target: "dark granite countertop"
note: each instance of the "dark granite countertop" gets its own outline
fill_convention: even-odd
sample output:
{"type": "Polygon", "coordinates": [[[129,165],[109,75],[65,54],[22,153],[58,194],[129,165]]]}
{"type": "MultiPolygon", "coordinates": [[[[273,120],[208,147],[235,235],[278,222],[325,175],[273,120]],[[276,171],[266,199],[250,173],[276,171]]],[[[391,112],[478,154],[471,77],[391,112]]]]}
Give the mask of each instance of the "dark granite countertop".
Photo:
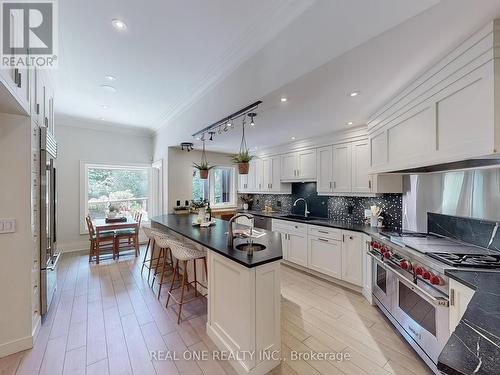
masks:
{"type": "Polygon", "coordinates": [[[334,228],[365,233],[365,234],[370,235],[376,235],[383,231],[388,229],[386,228],[378,228],[367,225],[332,220],[327,218],[311,217],[307,220],[305,220],[298,218],[290,218],[283,214],[278,212],[268,213],[261,211],[254,211],[250,210],[246,211],[240,210],[237,212],[245,212],[257,216],[269,217],[270,218],[295,222],[297,222],[305,224],[321,226],[334,228]]]}
{"type": "MultiPolygon", "coordinates": [[[[260,232],[265,232],[264,236],[254,239],[254,243],[259,243],[265,245],[266,249],[255,252],[250,258],[245,251],[238,250],[234,248],[228,248],[227,243],[227,234],[229,227],[228,221],[215,219],[216,225],[205,228],[191,225],[196,219],[197,215],[181,215],[169,214],[151,218],[152,227],[165,227],[185,237],[238,263],[246,267],[250,268],[276,261],[282,259],[282,251],[281,236],[279,233],[275,233],[261,229],[256,229],[260,232]]],[[[246,239],[234,238],[234,245],[236,246],[241,243],[247,243],[246,239]]],[[[236,222],[233,228],[237,228],[236,222]]]]}
{"type": "Polygon", "coordinates": [[[465,270],[447,270],[445,274],[463,284],[475,290],[473,297],[470,302],[464,315],[442,351],[438,359],[438,369],[447,374],[500,374],[500,272],[465,270]]]}

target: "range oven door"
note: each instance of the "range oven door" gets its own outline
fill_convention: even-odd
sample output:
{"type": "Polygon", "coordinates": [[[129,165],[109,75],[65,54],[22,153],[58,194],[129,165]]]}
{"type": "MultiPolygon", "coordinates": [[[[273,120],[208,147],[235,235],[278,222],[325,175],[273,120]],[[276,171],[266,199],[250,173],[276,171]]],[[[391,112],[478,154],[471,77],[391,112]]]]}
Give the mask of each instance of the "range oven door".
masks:
{"type": "Polygon", "coordinates": [[[396,270],[392,269],[395,279],[394,281],[395,293],[394,303],[392,312],[394,317],[405,331],[418,344],[434,363],[437,363],[438,357],[449,337],[449,307],[448,299],[431,287],[422,282],[415,284],[396,270]]]}
{"type": "Polygon", "coordinates": [[[367,253],[372,257],[372,294],[379,303],[390,313],[392,309],[393,304],[392,297],[394,294],[394,278],[392,272],[388,269],[387,265],[382,262],[378,257],[371,253],[367,253]]]}

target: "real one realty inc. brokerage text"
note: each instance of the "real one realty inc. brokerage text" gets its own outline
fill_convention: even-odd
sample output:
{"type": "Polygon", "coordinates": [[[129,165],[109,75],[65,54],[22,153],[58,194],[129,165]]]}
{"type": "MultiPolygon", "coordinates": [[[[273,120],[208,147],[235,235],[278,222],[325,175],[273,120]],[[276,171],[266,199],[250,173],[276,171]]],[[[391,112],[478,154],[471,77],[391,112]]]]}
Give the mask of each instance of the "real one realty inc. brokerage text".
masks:
{"type": "Polygon", "coordinates": [[[303,351],[296,351],[290,350],[284,358],[280,351],[221,351],[199,350],[186,350],[182,351],[165,350],[151,351],[149,352],[151,360],[162,361],[193,360],[200,361],[212,360],[233,361],[246,361],[256,359],[260,361],[264,360],[297,361],[308,360],[323,361],[334,361],[339,362],[348,361],[352,358],[349,352],[325,352],[303,351]]]}

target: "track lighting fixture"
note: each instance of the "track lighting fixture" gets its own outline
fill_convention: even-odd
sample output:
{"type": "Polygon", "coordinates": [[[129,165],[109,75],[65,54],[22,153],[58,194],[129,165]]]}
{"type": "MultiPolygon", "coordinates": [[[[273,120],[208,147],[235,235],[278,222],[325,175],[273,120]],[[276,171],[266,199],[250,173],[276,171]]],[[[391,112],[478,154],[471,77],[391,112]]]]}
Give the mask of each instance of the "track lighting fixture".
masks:
{"type": "Polygon", "coordinates": [[[192,142],[182,142],[181,145],[181,150],[187,150],[189,152],[193,150],[194,148],[194,146],[192,142]]]}
{"type": "Polygon", "coordinates": [[[256,113],[252,112],[247,114],[249,115],[247,116],[249,116],[251,120],[250,124],[251,126],[255,126],[254,117],[258,116],[257,115],[256,113]]]}

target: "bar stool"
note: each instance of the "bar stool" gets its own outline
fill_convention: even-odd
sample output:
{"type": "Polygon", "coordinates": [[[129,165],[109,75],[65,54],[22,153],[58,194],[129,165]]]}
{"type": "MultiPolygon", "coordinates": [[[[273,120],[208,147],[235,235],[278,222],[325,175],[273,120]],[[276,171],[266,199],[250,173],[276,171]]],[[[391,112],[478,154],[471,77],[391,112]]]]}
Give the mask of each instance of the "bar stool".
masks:
{"type": "Polygon", "coordinates": [[[180,323],[181,317],[182,306],[187,303],[195,300],[200,297],[204,297],[208,294],[202,294],[198,292],[197,287],[199,285],[206,289],[207,287],[197,281],[196,262],[198,259],[202,259],[204,264],[205,275],[207,278],[207,274],[206,251],[195,248],[177,241],[167,240],[171,253],[176,259],[166,304],[167,309],[171,297],[179,306],[178,315],[178,324],[180,323]],[[183,272],[181,284],[180,286],[174,288],[175,277],[179,272],[179,261],[183,262],[183,272]],[[194,297],[184,302],[184,290],[187,285],[188,289],[190,285],[194,287],[194,291],[195,297],[194,297]],[[188,283],[188,273],[187,271],[188,263],[191,259],[193,262],[194,280],[188,283]],[[181,288],[180,300],[179,301],[173,296],[172,291],[181,288]]]}
{"type": "Polygon", "coordinates": [[[148,276],[147,281],[149,286],[151,271],[152,267],[155,269],[155,273],[157,272],[158,264],[161,257],[155,256],[155,246],[156,244],[154,236],[156,232],[152,228],[148,227],[142,227],[143,231],[148,239],[147,245],[143,259],[141,270],[141,276],[145,267],[148,269],[148,276]],[[148,259],[148,253],[151,253],[148,259]],[[149,252],[150,248],[152,250],[149,252]]]}
{"type": "Polygon", "coordinates": [[[153,288],[156,277],[160,274],[158,293],[157,297],[159,301],[160,299],[161,291],[164,280],[165,273],[169,265],[173,271],[173,260],[170,245],[171,243],[178,242],[166,233],[162,232],[152,231],[154,242],[157,246],[158,250],[158,254],[157,259],[155,266],[155,270],[152,283],[150,288],[153,288]],[[157,271],[160,266],[161,268],[160,272],[157,271]]]}

